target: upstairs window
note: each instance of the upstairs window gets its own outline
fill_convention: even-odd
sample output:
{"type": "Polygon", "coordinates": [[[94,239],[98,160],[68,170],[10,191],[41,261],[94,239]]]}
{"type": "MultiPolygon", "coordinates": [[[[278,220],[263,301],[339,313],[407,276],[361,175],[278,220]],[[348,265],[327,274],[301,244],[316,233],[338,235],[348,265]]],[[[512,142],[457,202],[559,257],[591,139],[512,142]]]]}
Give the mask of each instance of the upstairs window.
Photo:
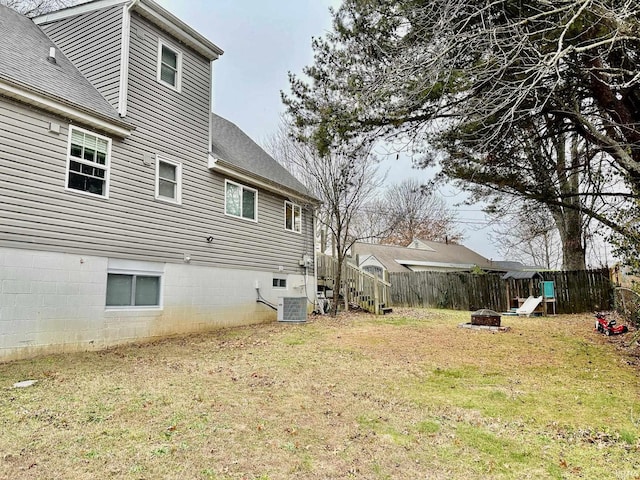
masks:
{"type": "Polygon", "coordinates": [[[156,162],[156,188],[155,197],[156,199],[178,204],[181,204],[181,185],[182,167],[180,163],[175,162],[157,157],[156,162]]]}
{"type": "Polygon", "coordinates": [[[225,213],[228,215],[253,221],[257,221],[257,190],[227,180],[225,183],[225,213]]]}
{"type": "Polygon", "coordinates": [[[182,53],[177,49],[169,45],[160,38],[158,48],[158,65],[157,80],[161,83],[179,92],[180,92],[181,88],[182,53]]]}
{"type": "Polygon", "coordinates": [[[70,126],[69,133],[69,143],[66,188],[104,197],[108,197],[108,181],[111,140],[76,127],[70,126]]]}
{"type": "Polygon", "coordinates": [[[285,230],[292,231],[292,232],[301,233],[301,207],[297,205],[287,201],[285,201],[285,230]]]}

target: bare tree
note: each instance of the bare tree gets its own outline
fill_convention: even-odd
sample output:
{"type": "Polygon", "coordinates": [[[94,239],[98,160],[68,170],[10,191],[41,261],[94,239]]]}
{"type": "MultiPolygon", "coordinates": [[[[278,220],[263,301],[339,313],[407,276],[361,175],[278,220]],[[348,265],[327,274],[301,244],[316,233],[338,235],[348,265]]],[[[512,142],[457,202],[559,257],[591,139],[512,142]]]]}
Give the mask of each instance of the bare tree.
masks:
{"type": "Polygon", "coordinates": [[[352,222],[351,227],[354,237],[358,238],[360,242],[367,243],[381,243],[383,237],[389,234],[393,227],[393,223],[392,215],[388,208],[388,205],[384,198],[380,196],[380,191],[377,196],[364,204],[355,217],[352,222]]]}
{"type": "Polygon", "coordinates": [[[605,153],[593,148],[571,129],[567,122],[552,116],[538,116],[513,128],[515,135],[494,148],[488,160],[485,155],[478,155],[462,141],[454,141],[441,147],[450,153],[450,158],[443,167],[443,172],[464,181],[460,186],[473,194],[473,200],[490,200],[493,208],[508,212],[513,203],[526,205],[528,210],[550,213],[561,239],[563,258],[562,267],[568,270],[578,270],[586,268],[586,257],[585,229],[591,218],[606,218],[612,214],[612,198],[615,202],[619,197],[621,178],[611,166],[605,153]]]}
{"type": "Polygon", "coordinates": [[[439,241],[459,242],[463,237],[456,225],[456,215],[438,195],[436,191],[427,185],[423,185],[416,179],[412,178],[389,186],[384,192],[383,196],[365,204],[354,221],[358,237],[370,242],[402,246],[406,246],[415,238],[426,240],[439,241]]]}
{"type": "Polygon", "coordinates": [[[512,213],[504,212],[494,214],[497,226],[493,228],[492,242],[497,248],[499,253],[506,259],[516,260],[527,265],[540,266],[549,269],[558,269],[562,263],[562,245],[556,224],[550,213],[534,204],[527,205],[515,199],[509,210],[512,213]]]}
{"type": "MultiPolygon", "coordinates": [[[[331,243],[332,251],[337,261],[333,308],[332,315],[336,314],[341,293],[342,269],[352,246],[359,239],[352,228],[354,220],[365,203],[372,198],[382,181],[377,172],[377,160],[369,151],[361,152],[356,156],[351,156],[345,153],[326,153],[321,156],[312,144],[297,142],[288,134],[289,128],[284,123],[279,131],[268,141],[265,147],[275,159],[285,166],[322,202],[317,213],[318,228],[331,243]]],[[[343,294],[345,301],[345,308],[348,308],[348,290],[343,294]]]]}
{"type": "MultiPolygon", "coordinates": [[[[481,184],[481,174],[493,171],[496,150],[516,139],[525,144],[531,119],[549,119],[562,129],[548,133],[577,135],[587,146],[590,155],[600,154],[621,177],[629,188],[599,191],[615,202],[629,202],[636,211],[640,185],[640,10],[637,0],[539,0],[507,1],[432,0],[424,3],[407,0],[346,0],[334,14],[334,30],[314,43],[314,64],[303,71],[309,80],[291,76],[292,94],[283,99],[305,135],[323,148],[367,135],[371,141],[404,135],[421,153],[448,143],[453,146],[444,162],[450,177],[481,184]],[[476,161],[475,175],[458,177],[458,166],[470,158],[476,161]],[[466,152],[455,148],[459,142],[464,145],[466,152]]],[[[589,202],[576,201],[585,191],[564,192],[554,200],[558,207],[591,216],[640,250],[640,231],[622,218],[587,208],[589,202]]],[[[581,171],[588,176],[593,171],[583,162],[581,171]]],[[[519,177],[513,175],[503,178],[507,182],[519,177]]],[[[529,174],[526,168],[520,168],[521,176],[529,174]]],[[[509,184],[502,182],[491,185],[499,187],[509,184]]]]}
{"type": "Polygon", "coordinates": [[[416,238],[427,240],[456,243],[463,239],[463,235],[456,227],[456,215],[446,204],[436,191],[412,178],[390,187],[385,194],[386,211],[390,213],[389,223],[391,227],[387,235],[382,239],[382,243],[405,246],[416,238]]]}
{"type": "Polygon", "coordinates": [[[4,5],[17,11],[29,17],[34,17],[79,3],[79,0],[0,0],[0,4],[4,5]]]}

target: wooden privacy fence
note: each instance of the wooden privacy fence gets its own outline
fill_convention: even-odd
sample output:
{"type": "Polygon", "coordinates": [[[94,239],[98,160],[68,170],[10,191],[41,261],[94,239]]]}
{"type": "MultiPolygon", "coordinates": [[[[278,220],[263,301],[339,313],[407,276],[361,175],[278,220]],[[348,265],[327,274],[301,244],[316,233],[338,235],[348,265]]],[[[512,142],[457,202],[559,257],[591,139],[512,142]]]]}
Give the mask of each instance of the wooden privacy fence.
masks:
{"type": "MultiPolygon", "coordinates": [[[[509,310],[512,299],[507,298],[507,281],[510,282],[510,291],[516,291],[523,295],[541,296],[539,281],[532,282],[528,279],[516,279],[502,280],[502,274],[488,274],[478,275],[466,272],[445,273],[441,272],[408,272],[390,274],[391,292],[391,306],[443,308],[462,310],[476,310],[482,308],[487,308],[500,312],[509,310]]],[[[609,278],[608,269],[600,270],[556,272],[540,272],[545,281],[553,281],[555,285],[555,313],[579,313],[600,310],[608,310],[613,308],[613,285],[609,278]]]]}
{"type": "MultiPolygon", "coordinates": [[[[379,278],[375,275],[368,273],[353,265],[349,264],[345,261],[342,266],[341,283],[341,294],[346,298],[348,303],[353,303],[366,310],[376,314],[384,313],[389,305],[390,301],[390,284],[387,279],[379,278]]],[[[337,259],[320,253],[317,256],[317,268],[318,284],[334,290],[337,271],[337,259]]]]}

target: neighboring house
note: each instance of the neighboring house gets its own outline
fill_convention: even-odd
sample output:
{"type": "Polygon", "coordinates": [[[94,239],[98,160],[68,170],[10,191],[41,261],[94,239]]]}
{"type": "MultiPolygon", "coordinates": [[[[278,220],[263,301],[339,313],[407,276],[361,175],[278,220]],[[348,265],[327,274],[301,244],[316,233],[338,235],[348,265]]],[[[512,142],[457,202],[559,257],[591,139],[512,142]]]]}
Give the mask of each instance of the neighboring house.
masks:
{"type": "Polygon", "coordinates": [[[45,352],[97,348],[154,337],[274,320],[276,312],[256,301],[258,293],[273,304],[282,296],[311,296],[316,291],[313,260],[315,198],[297,181],[232,123],[212,114],[212,63],[223,51],[151,0],[96,0],[30,20],[0,5],[0,322],[0,359],[18,358],[45,352]]]}
{"type": "Polygon", "coordinates": [[[495,261],[493,262],[497,267],[506,271],[544,271],[549,269],[545,267],[534,265],[527,265],[517,261],[495,261]]]}
{"type": "Polygon", "coordinates": [[[429,241],[415,240],[407,247],[362,243],[356,243],[352,249],[353,262],[366,271],[380,275],[385,271],[393,273],[416,271],[432,271],[445,272],[468,271],[478,267],[486,271],[503,271],[491,261],[462,245],[429,241]]]}

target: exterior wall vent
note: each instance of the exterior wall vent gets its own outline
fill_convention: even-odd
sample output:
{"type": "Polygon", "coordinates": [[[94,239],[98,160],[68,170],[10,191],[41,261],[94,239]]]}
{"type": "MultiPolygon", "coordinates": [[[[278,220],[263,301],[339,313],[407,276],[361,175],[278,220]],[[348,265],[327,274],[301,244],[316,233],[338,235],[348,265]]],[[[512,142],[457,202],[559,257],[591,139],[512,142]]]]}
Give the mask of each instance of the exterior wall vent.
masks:
{"type": "Polygon", "coordinates": [[[299,323],[306,322],[307,316],[307,297],[278,297],[277,314],[277,320],[280,322],[290,322],[299,323]]]}
{"type": "Polygon", "coordinates": [[[50,47],[49,55],[47,59],[50,63],[56,64],[56,48],[54,47],[50,47]]]}

